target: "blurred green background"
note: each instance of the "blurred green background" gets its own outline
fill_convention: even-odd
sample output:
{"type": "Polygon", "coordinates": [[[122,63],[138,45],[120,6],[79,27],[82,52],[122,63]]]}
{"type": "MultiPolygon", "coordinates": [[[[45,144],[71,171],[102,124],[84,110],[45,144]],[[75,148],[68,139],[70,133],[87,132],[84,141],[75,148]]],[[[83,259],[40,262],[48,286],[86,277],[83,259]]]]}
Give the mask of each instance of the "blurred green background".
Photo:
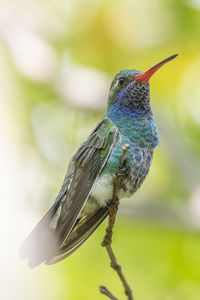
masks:
{"type": "Polygon", "coordinates": [[[2,258],[1,292],[4,299],[88,300],[106,298],[97,291],[100,284],[106,285],[119,299],[125,299],[122,286],[117,277],[110,268],[106,251],[100,247],[106,224],[105,222],[85,244],[68,259],[54,266],[42,266],[32,271],[24,263],[18,261],[17,254],[20,243],[53,202],[61,184],[70,158],[105,112],[108,89],[114,75],[122,69],[133,68],[143,71],[170,55],[179,53],[178,57],[159,71],[151,80],[151,101],[160,136],[160,145],[156,150],[149,175],[139,192],[132,198],[121,202],[114,237],[114,249],[132,288],[136,300],[153,299],[172,300],[200,299],[200,238],[199,234],[200,218],[200,54],[200,0],[140,0],[109,1],[89,0],[47,0],[38,1],[8,0],[0,3],[0,97],[1,101],[0,132],[1,193],[3,241],[2,258]]]}

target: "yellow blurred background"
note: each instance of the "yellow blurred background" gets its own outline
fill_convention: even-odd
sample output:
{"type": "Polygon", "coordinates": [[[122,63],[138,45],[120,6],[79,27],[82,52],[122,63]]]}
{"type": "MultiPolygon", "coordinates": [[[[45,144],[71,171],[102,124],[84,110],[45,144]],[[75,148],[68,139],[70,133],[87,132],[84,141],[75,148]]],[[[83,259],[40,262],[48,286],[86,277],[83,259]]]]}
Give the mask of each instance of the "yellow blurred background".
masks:
{"type": "Polygon", "coordinates": [[[132,199],[121,201],[114,237],[114,249],[132,288],[136,300],[187,300],[200,299],[200,156],[200,0],[139,0],[108,1],[90,0],[40,0],[5,0],[0,2],[0,175],[1,182],[0,195],[1,216],[0,298],[6,300],[16,299],[75,300],[101,299],[106,298],[97,291],[100,284],[106,285],[119,299],[125,299],[122,286],[114,272],[110,269],[108,258],[104,249],[100,246],[105,228],[105,222],[80,249],[66,260],[53,266],[41,266],[33,270],[29,269],[25,262],[18,261],[18,249],[24,238],[52,204],[61,184],[70,158],[77,148],[84,140],[105,112],[109,85],[116,72],[128,68],[134,68],[143,71],[170,55],[179,53],[178,57],[159,71],[151,80],[151,101],[160,134],[160,144],[155,153],[152,167],[147,179],[141,188],[132,199]]]}

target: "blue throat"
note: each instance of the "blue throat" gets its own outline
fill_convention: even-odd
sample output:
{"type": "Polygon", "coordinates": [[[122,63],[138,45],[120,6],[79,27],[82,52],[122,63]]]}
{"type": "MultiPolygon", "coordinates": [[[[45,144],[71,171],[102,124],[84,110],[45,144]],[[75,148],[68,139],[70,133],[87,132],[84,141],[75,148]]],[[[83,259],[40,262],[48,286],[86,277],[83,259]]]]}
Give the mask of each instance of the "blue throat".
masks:
{"type": "Polygon", "coordinates": [[[152,112],[150,108],[143,110],[139,110],[128,107],[123,106],[119,95],[118,102],[110,106],[107,113],[108,117],[116,124],[120,131],[122,135],[128,137],[132,143],[142,148],[154,148],[158,145],[159,141],[158,133],[154,118],[152,112]]]}

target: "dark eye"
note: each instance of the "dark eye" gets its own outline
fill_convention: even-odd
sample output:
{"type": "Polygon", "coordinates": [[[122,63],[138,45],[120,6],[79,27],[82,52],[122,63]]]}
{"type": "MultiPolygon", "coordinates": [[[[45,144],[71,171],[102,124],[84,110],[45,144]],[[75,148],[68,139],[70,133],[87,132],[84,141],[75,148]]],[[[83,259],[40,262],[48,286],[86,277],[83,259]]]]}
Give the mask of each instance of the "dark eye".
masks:
{"type": "Polygon", "coordinates": [[[118,80],[119,86],[122,86],[124,84],[125,80],[124,78],[119,78],[119,82],[118,80]]]}

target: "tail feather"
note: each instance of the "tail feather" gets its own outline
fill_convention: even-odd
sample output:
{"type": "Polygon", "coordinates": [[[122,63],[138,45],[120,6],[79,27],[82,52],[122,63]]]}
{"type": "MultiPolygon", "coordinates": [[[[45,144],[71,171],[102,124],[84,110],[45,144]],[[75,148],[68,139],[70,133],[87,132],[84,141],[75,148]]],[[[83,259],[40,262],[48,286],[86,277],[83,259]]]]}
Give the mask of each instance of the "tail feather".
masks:
{"type": "Polygon", "coordinates": [[[59,242],[57,239],[56,230],[52,228],[52,221],[60,207],[62,201],[57,201],[52,207],[46,214],[29,235],[25,240],[22,245],[20,249],[20,259],[28,259],[28,263],[31,268],[33,268],[44,262],[47,264],[53,264],[57,262],[62,260],[70,255],[79,248],[96,229],[102,222],[108,214],[108,207],[101,208],[95,213],[77,220],[71,232],[67,238],[63,246],[59,247],[59,242]]]}
{"type": "Polygon", "coordinates": [[[70,255],[78,249],[89,237],[97,228],[103,221],[105,219],[109,212],[108,207],[103,207],[105,208],[100,208],[97,212],[81,219],[77,221],[77,222],[73,229],[66,240],[65,243],[59,250],[52,258],[46,260],[45,264],[53,264],[58,262],[64,259],[70,255]]]}
{"type": "Polygon", "coordinates": [[[28,259],[30,268],[33,268],[40,264],[53,254],[56,251],[57,243],[55,232],[55,230],[51,228],[50,224],[51,224],[52,220],[60,205],[60,201],[57,201],[36,226],[24,241],[20,249],[19,254],[21,259],[28,259]]]}

